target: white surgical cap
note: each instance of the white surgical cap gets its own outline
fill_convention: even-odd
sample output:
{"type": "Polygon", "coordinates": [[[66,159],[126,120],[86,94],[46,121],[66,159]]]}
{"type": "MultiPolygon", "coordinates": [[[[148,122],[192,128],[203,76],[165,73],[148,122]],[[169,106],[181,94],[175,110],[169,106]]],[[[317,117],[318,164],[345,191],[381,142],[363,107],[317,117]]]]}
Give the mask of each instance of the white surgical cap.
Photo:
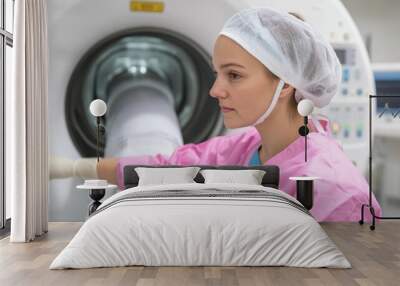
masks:
{"type": "Polygon", "coordinates": [[[267,67],[271,72],[296,89],[295,97],[297,102],[304,98],[309,99],[319,108],[326,106],[337,92],[341,79],[341,66],[336,54],[328,41],[308,24],[287,13],[280,12],[269,8],[252,8],[241,11],[230,18],[225,24],[220,34],[228,37],[236,42],[267,67]]]}

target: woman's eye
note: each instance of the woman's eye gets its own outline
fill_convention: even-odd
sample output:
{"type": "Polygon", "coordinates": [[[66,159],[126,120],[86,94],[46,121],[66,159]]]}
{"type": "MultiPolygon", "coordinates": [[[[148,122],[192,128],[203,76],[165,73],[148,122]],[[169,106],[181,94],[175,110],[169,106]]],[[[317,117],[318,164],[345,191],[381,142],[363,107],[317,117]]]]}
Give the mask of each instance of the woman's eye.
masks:
{"type": "Polygon", "coordinates": [[[228,74],[229,78],[229,79],[233,80],[237,80],[241,78],[242,77],[238,74],[233,72],[231,72],[228,74]]]}

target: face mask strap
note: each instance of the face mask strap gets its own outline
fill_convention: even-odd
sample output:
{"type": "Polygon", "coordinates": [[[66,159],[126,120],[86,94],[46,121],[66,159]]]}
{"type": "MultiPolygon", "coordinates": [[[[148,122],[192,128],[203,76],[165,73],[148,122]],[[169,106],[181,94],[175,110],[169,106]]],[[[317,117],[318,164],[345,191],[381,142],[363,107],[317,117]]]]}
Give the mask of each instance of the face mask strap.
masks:
{"type": "Polygon", "coordinates": [[[270,114],[273,110],[276,105],[279,98],[281,92],[283,88],[285,83],[284,81],[280,79],[280,81],[276,89],[270,105],[265,113],[261,116],[260,116],[256,122],[251,125],[254,126],[259,124],[263,122],[270,114]]]}

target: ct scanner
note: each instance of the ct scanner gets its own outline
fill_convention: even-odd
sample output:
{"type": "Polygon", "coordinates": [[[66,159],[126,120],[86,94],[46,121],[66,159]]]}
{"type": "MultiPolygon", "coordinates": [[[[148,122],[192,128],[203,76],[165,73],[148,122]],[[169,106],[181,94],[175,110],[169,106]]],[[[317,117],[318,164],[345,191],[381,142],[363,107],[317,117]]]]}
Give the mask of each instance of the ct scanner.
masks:
{"type": "MultiPolygon", "coordinates": [[[[89,113],[89,102],[98,97],[107,102],[108,110],[103,122],[106,127],[106,133],[101,143],[103,156],[121,156],[162,153],[171,154],[175,148],[185,143],[200,142],[217,135],[243,130],[225,130],[218,105],[207,93],[214,80],[211,63],[213,45],[218,33],[227,19],[241,9],[257,6],[267,6],[297,13],[326,36],[332,44],[343,66],[343,80],[341,88],[329,107],[317,111],[329,117],[335,136],[341,143],[346,153],[362,171],[366,170],[368,149],[368,94],[374,92],[374,83],[369,61],[360,34],[347,10],[339,0],[202,0],[167,0],[159,2],[119,0],[48,0],[49,67],[49,154],[71,158],[96,157],[95,119],[89,113]]],[[[81,221],[87,214],[86,207],[89,201],[87,194],[75,190],[75,186],[81,183],[81,178],[54,179],[49,182],[49,216],[52,221],[62,220],[81,221]]]]}

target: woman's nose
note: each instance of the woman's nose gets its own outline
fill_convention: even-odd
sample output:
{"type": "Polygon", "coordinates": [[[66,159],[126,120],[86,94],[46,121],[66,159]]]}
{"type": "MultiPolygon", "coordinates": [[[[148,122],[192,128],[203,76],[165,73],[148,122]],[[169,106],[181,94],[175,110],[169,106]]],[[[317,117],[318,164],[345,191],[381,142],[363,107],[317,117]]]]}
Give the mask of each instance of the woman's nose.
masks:
{"type": "Polygon", "coordinates": [[[220,98],[225,98],[228,94],[227,92],[221,85],[218,81],[217,78],[214,82],[213,86],[211,88],[209,93],[211,97],[217,98],[222,97],[220,98]]]}

